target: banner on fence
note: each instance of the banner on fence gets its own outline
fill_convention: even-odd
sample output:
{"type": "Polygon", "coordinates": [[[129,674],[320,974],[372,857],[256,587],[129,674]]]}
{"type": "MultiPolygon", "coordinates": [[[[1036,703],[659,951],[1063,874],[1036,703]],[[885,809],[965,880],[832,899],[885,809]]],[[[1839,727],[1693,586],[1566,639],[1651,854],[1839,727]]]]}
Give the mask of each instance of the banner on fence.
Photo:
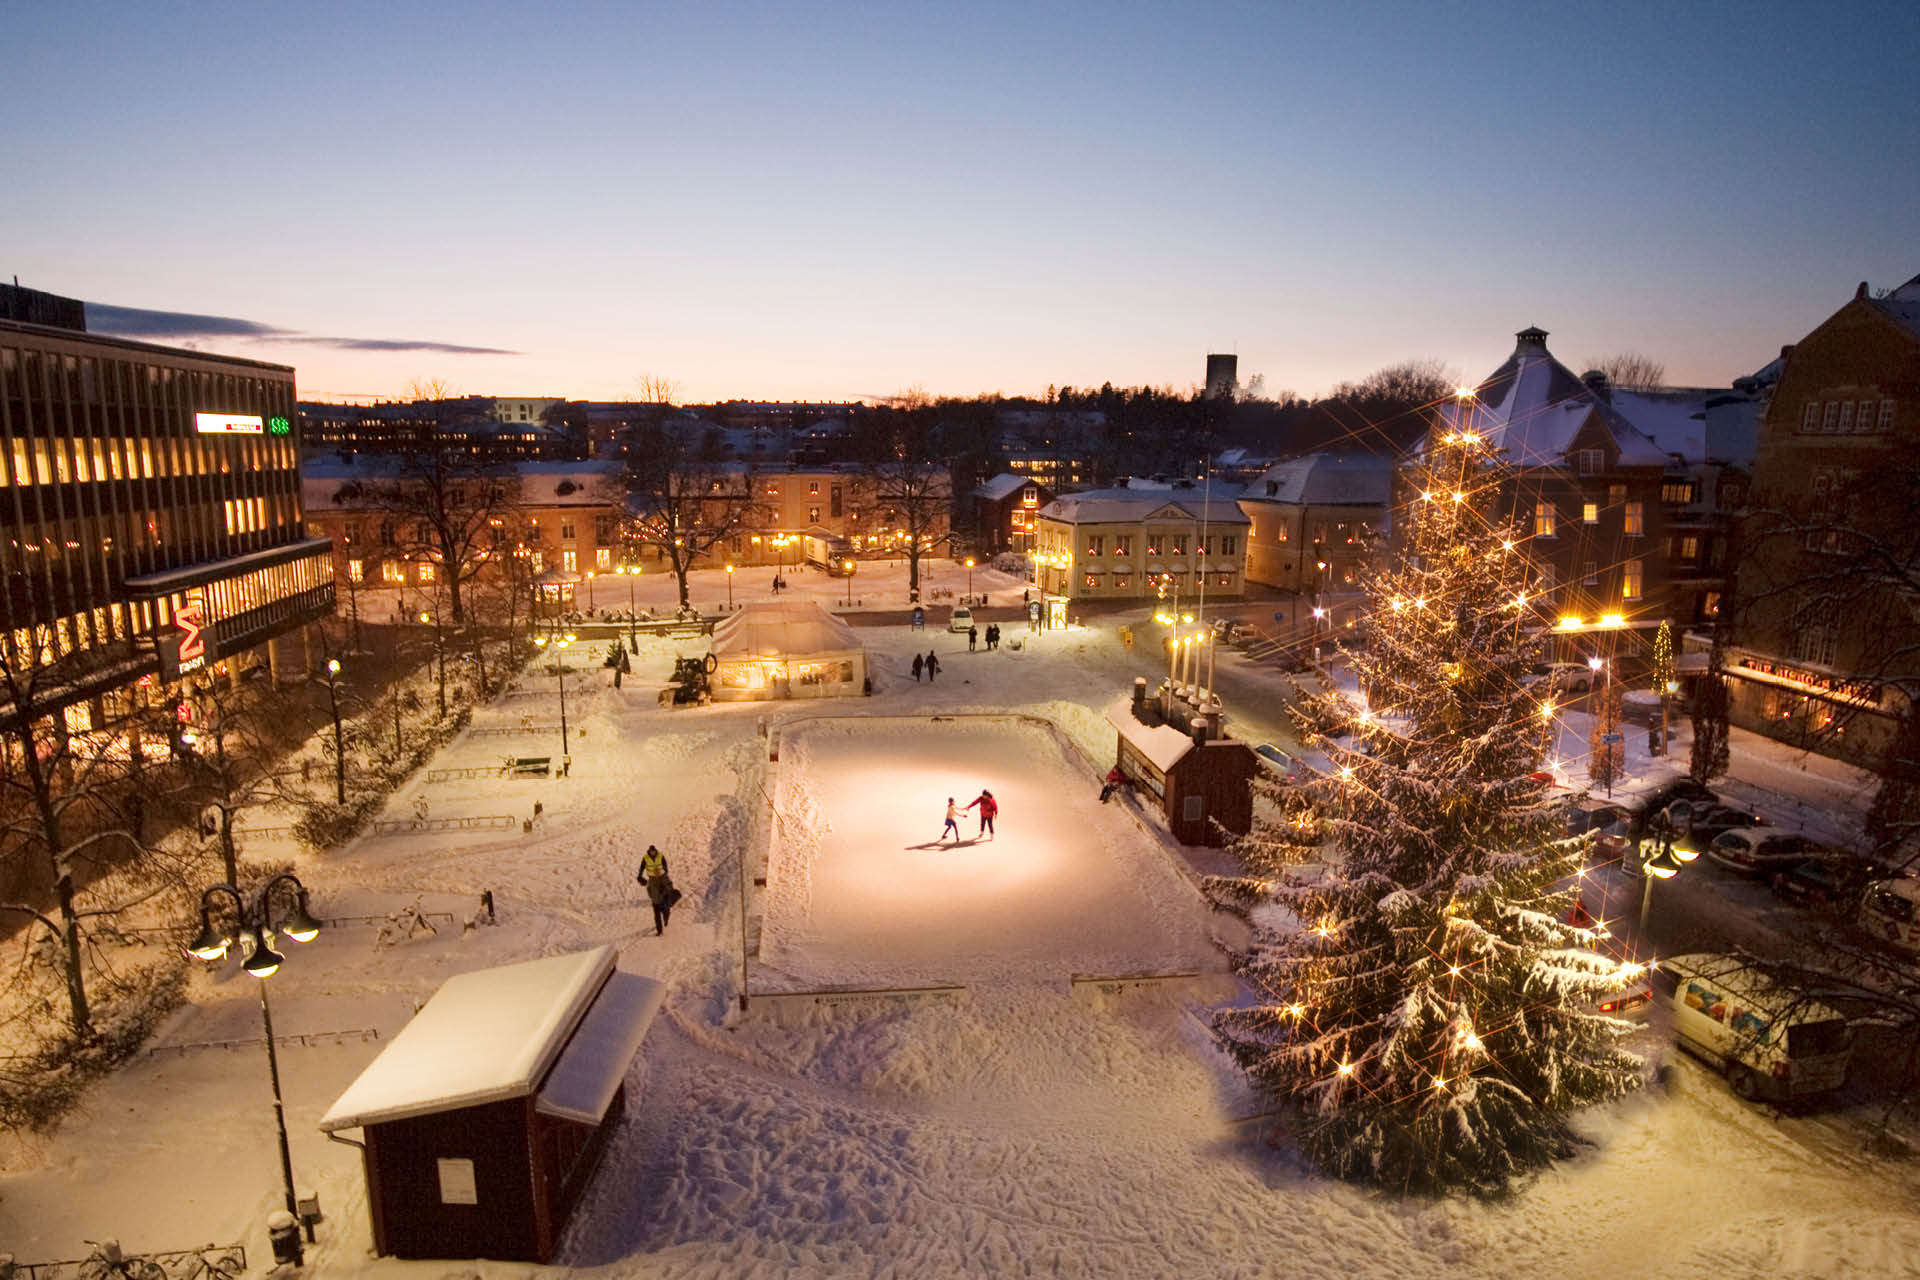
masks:
{"type": "Polygon", "coordinates": [[[970,1001],[970,990],[961,984],[908,988],[812,991],[750,994],[749,1012],[786,1025],[809,1020],[817,1011],[862,1016],[907,1011],[926,1004],[956,1004],[970,1001]]]}
{"type": "Polygon", "coordinates": [[[1229,973],[1182,972],[1178,973],[1110,975],[1071,975],[1070,992],[1078,1000],[1098,1004],[1108,999],[1147,994],[1170,994],[1185,998],[1205,1000],[1226,1000],[1233,995],[1235,980],[1229,973]]]}

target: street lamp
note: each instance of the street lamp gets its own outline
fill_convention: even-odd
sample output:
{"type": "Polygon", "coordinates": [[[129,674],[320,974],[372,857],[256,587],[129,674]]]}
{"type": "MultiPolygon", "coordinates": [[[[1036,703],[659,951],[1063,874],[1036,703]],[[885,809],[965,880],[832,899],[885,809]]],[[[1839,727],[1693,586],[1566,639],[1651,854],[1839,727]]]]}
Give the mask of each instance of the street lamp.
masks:
{"type": "Polygon", "coordinates": [[[285,958],[270,945],[275,926],[271,915],[274,890],[284,884],[296,894],[291,909],[284,913],[277,931],[299,944],[315,938],[322,925],[309,912],[307,890],[293,874],[280,874],[267,881],[250,903],[240,890],[228,883],[215,884],[203,892],[200,903],[200,931],[187,950],[202,961],[218,961],[242,938],[252,939],[243,968],[258,980],[263,1027],[276,1121],[286,1211],[297,1216],[299,1211],[294,1184],[269,999],[265,980],[276,972],[285,958]],[[214,925],[213,903],[220,895],[232,899],[235,919],[232,929],[214,925]]]}
{"type": "Polygon", "coordinates": [[[344,807],[345,801],[343,733],[337,694],[337,677],[341,669],[341,663],[336,659],[329,659],[326,664],[327,678],[336,752],[336,802],[344,807]]]}
{"type": "Polygon", "coordinates": [[[586,578],[588,590],[587,595],[588,613],[591,614],[593,610],[593,586],[595,579],[597,573],[593,570],[589,569],[586,573],[586,578]]]}
{"type": "Polygon", "coordinates": [[[637,611],[634,592],[635,584],[633,580],[641,571],[638,566],[631,566],[622,564],[619,572],[628,579],[629,585],[629,652],[637,655],[637,611]]]}
{"type": "Polygon", "coordinates": [[[728,590],[728,608],[730,613],[733,609],[733,576],[736,571],[736,567],[733,563],[729,562],[724,565],[728,590]]]}
{"type": "Polygon", "coordinates": [[[972,604],[972,578],[975,560],[969,556],[964,562],[968,572],[968,603],[972,604]]]}
{"type": "Polygon", "coordinates": [[[1673,822],[1664,812],[1654,818],[1653,834],[1657,836],[1659,843],[1657,851],[1642,862],[1643,897],[1635,939],[1637,951],[1645,952],[1644,938],[1649,916],[1652,889],[1654,881],[1669,879],[1678,873],[1685,865],[1698,857],[1697,851],[1674,845],[1675,828],[1673,822]]]}
{"type": "Polygon", "coordinates": [[[849,609],[852,603],[851,588],[855,564],[854,560],[848,559],[843,562],[847,583],[847,592],[846,604],[849,609]]]}
{"type": "MultiPolygon", "coordinates": [[[[569,755],[564,680],[565,667],[564,650],[577,639],[575,633],[567,633],[563,636],[551,638],[556,654],[555,672],[558,679],[562,741],[562,755],[563,777],[569,755]]],[[[543,648],[550,642],[550,637],[542,636],[535,639],[536,645],[543,648]]]]}
{"type": "Polygon", "coordinates": [[[438,717],[444,721],[446,714],[446,683],[444,641],[440,616],[437,611],[422,611],[418,618],[422,624],[431,624],[434,629],[434,638],[438,677],[437,682],[437,705],[438,717]]]}

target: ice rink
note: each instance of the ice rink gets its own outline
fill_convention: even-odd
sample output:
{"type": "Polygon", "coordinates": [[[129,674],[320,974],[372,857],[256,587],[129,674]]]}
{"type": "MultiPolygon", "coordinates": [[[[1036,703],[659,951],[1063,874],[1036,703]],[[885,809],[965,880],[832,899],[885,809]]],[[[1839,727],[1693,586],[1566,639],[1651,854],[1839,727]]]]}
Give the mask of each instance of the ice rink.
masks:
{"type": "Polygon", "coordinates": [[[1199,894],[1123,803],[1098,803],[1099,778],[1050,726],[1013,717],[885,718],[814,721],[786,730],[772,793],[775,807],[761,961],[769,972],[806,982],[886,985],[1055,981],[1063,986],[1071,973],[1111,974],[1225,966],[1206,939],[1199,894]],[[948,797],[964,806],[987,789],[1001,805],[995,834],[981,835],[976,809],[962,814],[959,841],[941,836],[948,797]]]}

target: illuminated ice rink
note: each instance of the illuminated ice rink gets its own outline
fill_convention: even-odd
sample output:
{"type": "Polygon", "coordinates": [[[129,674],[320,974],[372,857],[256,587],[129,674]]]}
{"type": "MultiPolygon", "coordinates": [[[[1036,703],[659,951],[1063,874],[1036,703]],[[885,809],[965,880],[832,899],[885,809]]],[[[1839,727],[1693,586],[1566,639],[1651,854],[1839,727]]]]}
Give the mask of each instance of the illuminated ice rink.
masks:
{"type": "Polygon", "coordinates": [[[1099,778],[1050,727],[1010,717],[861,719],[815,721],[786,731],[776,772],[775,807],[761,963],[771,973],[804,981],[893,985],[927,982],[1065,981],[1071,973],[1110,974],[1220,966],[1219,953],[1207,942],[1198,890],[1175,870],[1159,834],[1148,834],[1123,802],[1098,803],[1099,778]],[[940,839],[948,796],[963,806],[988,789],[1001,804],[994,836],[980,835],[976,808],[962,815],[960,840],[940,839]]]}

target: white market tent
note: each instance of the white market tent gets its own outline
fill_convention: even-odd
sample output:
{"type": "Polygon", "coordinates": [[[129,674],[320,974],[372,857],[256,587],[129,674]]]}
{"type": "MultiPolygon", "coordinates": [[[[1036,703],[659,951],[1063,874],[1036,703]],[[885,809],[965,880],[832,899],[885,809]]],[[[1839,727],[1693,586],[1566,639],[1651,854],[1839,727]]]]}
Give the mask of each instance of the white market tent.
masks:
{"type": "Polygon", "coordinates": [[[716,702],[809,697],[856,696],[866,692],[867,657],[852,628],[814,601],[780,601],[748,604],[714,628],[709,660],[711,695],[716,702]]]}

